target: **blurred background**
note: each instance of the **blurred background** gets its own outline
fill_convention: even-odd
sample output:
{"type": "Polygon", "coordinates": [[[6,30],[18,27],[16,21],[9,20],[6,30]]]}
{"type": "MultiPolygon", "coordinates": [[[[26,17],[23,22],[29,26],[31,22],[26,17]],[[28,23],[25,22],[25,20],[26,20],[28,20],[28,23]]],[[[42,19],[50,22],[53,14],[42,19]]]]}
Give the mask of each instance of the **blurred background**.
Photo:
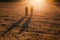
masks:
{"type": "MultiPolygon", "coordinates": [[[[25,1],[27,0],[0,0],[0,2],[16,2],[25,1]]],[[[54,1],[59,3],[60,1],[60,0],[47,0],[50,1],[54,1]]]]}

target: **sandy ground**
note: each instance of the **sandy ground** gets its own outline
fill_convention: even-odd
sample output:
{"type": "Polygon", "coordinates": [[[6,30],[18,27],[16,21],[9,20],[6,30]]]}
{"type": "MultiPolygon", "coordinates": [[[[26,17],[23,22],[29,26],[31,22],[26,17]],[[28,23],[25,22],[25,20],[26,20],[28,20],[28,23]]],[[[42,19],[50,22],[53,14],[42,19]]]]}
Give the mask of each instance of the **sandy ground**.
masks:
{"type": "Polygon", "coordinates": [[[0,33],[0,40],[60,40],[60,6],[56,6],[52,4],[48,4],[44,10],[38,12],[34,12],[32,17],[30,16],[24,16],[25,12],[24,13],[24,8],[25,4],[23,3],[0,3],[0,33]],[[15,28],[15,26],[11,26],[11,25],[15,25],[18,24],[15,28]],[[10,29],[8,28],[13,27],[10,29]],[[3,36],[1,36],[1,35],[5,35],[3,36]],[[7,32],[5,31],[8,30],[7,32]],[[36,15],[36,13],[37,13],[37,14],[36,15]],[[23,19],[23,17],[24,17],[24,18],[23,19]],[[21,21],[21,22],[20,23],[20,21],[21,21]],[[15,23],[17,24],[14,24],[15,23]],[[7,33],[4,33],[5,32],[7,33]]]}

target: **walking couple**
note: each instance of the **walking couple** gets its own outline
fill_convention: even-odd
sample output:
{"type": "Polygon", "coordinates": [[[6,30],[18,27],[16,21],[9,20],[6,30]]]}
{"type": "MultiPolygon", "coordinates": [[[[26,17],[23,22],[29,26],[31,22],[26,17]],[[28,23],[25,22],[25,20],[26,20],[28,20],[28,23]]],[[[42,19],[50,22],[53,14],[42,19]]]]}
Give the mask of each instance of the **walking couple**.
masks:
{"type": "MultiPolygon", "coordinates": [[[[28,13],[29,9],[26,5],[25,10],[25,15],[28,16],[28,13]]],[[[33,7],[30,7],[30,9],[31,15],[30,13],[31,17],[33,13],[33,7]]]]}

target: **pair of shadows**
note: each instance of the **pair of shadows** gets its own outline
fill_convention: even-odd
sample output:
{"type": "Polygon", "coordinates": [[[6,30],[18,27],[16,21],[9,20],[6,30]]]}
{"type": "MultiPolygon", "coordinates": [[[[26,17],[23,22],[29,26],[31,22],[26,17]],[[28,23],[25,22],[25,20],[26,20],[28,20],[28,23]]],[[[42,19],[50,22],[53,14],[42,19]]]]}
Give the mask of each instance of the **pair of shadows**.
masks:
{"type": "Polygon", "coordinates": [[[29,24],[31,21],[31,16],[29,17],[28,18],[25,22],[20,30],[21,31],[17,34],[20,34],[25,30],[29,31],[28,30],[29,24]]]}
{"type": "Polygon", "coordinates": [[[18,26],[26,17],[25,15],[24,17],[23,17],[11,25],[2,35],[3,36],[10,31],[18,26]]]}

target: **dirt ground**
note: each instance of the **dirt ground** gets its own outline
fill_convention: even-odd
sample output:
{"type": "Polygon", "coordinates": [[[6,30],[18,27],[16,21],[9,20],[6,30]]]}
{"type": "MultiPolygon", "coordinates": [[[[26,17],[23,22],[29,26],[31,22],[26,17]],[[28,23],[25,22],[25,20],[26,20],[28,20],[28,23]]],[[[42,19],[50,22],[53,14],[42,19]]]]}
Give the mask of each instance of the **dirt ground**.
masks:
{"type": "Polygon", "coordinates": [[[24,9],[24,5],[26,4],[20,3],[0,3],[0,40],[60,40],[60,6],[56,6],[51,4],[47,5],[46,9],[41,11],[39,10],[41,12],[36,13],[38,12],[34,12],[32,16],[24,16],[25,14],[24,9]]]}

